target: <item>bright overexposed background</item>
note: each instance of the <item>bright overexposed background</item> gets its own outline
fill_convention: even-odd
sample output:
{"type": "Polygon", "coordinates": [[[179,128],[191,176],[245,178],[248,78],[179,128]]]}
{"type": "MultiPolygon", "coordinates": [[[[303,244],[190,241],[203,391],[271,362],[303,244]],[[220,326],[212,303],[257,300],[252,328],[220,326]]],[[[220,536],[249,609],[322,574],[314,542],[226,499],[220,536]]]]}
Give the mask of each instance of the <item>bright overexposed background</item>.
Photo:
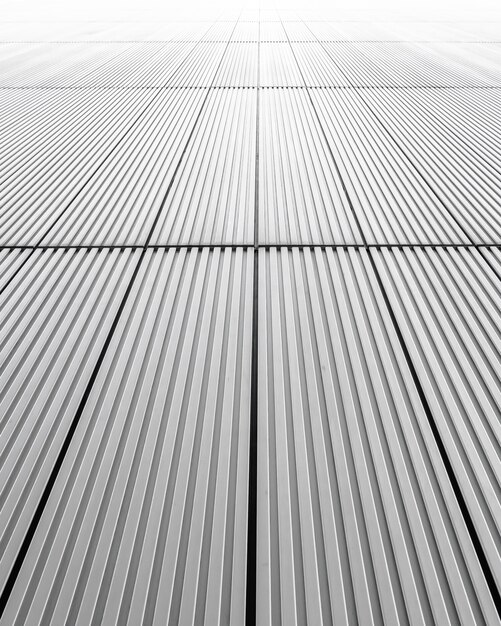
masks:
{"type": "Polygon", "coordinates": [[[501,20],[501,0],[345,0],[340,2],[325,0],[247,0],[240,2],[233,0],[69,0],[0,0],[0,21],[11,20],[55,21],[74,20],[198,20],[219,18],[224,19],[236,19],[243,8],[252,18],[252,12],[260,10],[273,17],[273,9],[279,9],[282,18],[289,16],[294,19],[296,11],[301,19],[324,17],[333,20],[381,20],[394,19],[455,20],[501,20]]]}

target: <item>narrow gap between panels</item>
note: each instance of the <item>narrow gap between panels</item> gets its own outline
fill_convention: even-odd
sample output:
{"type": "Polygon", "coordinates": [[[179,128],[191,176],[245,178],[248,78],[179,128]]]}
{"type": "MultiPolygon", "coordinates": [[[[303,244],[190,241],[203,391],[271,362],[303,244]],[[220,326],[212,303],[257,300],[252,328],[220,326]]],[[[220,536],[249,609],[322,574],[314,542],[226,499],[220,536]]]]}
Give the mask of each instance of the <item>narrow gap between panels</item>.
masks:
{"type": "MultiPolygon", "coordinates": [[[[143,261],[149,247],[149,242],[152,236],[167,196],[175,178],[202,111],[209,95],[206,94],[192,130],[186,142],[185,147],[172,177],[164,199],[156,214],[146,239],[146,244],[140,247],[140,256],[116,313],[109,331],[104,342],[77,409],[71,421],[63,443],[57,457],[28,528],[15,559],[0,598],[0,621],[6,607],[40,521],[63,463],[97,377],[133,287],[143,261]]],[[[225,53],[226,47],[220,62],[214,73],[214,81],[225,53]]]]}
{"type": "MultiPolygon", "coordinates": [[[[501,249],[501,243],[493,243],[370,243],[287,243],[180,243],[166,244],[156,243],[134,244],[55,244],[39,245],[17,244],[0,244],[0,251],[31,251],[84,250],[141,250],[145,249],[158,250],[207,249],[211,250],[222,249],[262,249],[266,250],[273,249],[340,249],[401,249],[501,249]]],[[[257,233],[257,220],[254,219],[254,229],[257,233]]]]}
{"type": "Polygon", "coordinates": [[[258,281],[259,275],[259,154],[260,113],[260,20],[258,26],[258,49],[256,107],[256,136],[254,206],[254,263],[253,286],[252,337],[250,404],[249,446],[249,459],[247,542],[246,600],[245,615],[246,626],[255,626],[257,619],[257,473],[257,462],[258,452],[257,447],[258,425],[258,323],[259,305],[258,301],[259,291],[258,281]]]}
{"type": "MultiPolygon", "coordinates": [[[[462,492],[438,429],[405,341],[371,252],[369,248],[373,247],[378,248],[388,246],[371,246],[367,244],[353,204],[347,190],[342,182],[349,205],[364,242],[363,248],[367,249],[369,258],[398,339],[417,390],[439,452],[457,501],[488,587],[499,615],[501,618],[501,595],[498,589],[487,559],[462,492]]],[[[313,100],[310,95],[311,105],[325,138],[325,132],[313,100]]],[[[330,154],[341,180],[343,180],[337,166],[333,153],[329,148],[330,154]]],[[[302,77],[304,79],[292,45],[291,49],[302,77]]],[[[400,146],[395,142],[396,147],[401,150],[400,146]]]]}
{"type": "Polygon", "coordinates": [[[497,611],[501,619],[501,595],[499,591],[471,516],[443,442],[421,383],[397,320],[384,287],[373,257],[370,251],[368,255],[391,320],[394,327],[402,350],[411,374],[441,458],[464,520],[468,532],[474,549],[497,611]]]}

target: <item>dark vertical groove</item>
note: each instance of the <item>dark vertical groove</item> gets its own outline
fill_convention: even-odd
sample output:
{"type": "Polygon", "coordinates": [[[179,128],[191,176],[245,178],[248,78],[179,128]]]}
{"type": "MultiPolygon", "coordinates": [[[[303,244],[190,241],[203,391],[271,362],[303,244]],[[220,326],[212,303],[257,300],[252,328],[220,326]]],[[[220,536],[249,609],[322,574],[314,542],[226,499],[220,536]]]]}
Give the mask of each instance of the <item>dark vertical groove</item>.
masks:
{"type": "Polygon", "coordinates": [[[60,450],[31,521],[11,569],[10,573],[0,597],[0,620],[2,616],[37,528],[66,455],[92,389],[114,334],[140,268],[146,250],[143,250],[126,289],[114,318],[80,402],[71,422],[60,450]]]}
{"type": "MultiPolygon", "coordinates": [[[[207,91],[198,114],[172,177],[165,195],[156,215],[146,239],[145,245],[142,247],[138,261],[112,323],[75,414],[72,419],[60,450],[42,494],[14,562],[3,590],[0,596],[0,620],[2,616],[15,584],[53,488],[78,425],[108,349],[119,322],[121,316],[138,274],[150,241],[168,195],[199,120],[207,100],[209,91],[207,91]]],[[[229,45],[229,40],[214,74],[213,83],[223,59],[229,45]]],[[[236,26],[236,21],[230,40],[236,26]]]]}
{"type": "MultiPolygon", "coordinates": [[[[498,589],[473,521],[442,439],[418,376],[404,338],[386,292],[371,252],[366,240],[350,197],[346,188],[325,134],[322,123],[308,89],[306,88],[312,107],[326,140],[329,151],[340,178],[351,210],[358,226],[374,272],[391,320],[396,332],[397,336],[423,407],[436,444],[450,482],[485,579],[498,613],[501,619],[501,593],[498,589]]],[[[412,167],[449,213],[450,212],[431,186],[417,169],[412,161],[379,119],[370,106],[367,105],[369,110],[388,136],[390,136],[397,149],[401,152],[412,167]]],[[[286,36],[305,85],[305,80],[286,31],[286,36]]],[[[467,233],[458,222],[458,225],[467,237],[471,240],[467,233]]],[[[449,246],[442,246],[454,248],[454,243],[449,246]]],[[[323,44],[315,37],[318,43],[323,44]]],[[[330,55],[328,51],[322,46],[325,51],[330,55]]],[[[472,245],[477,248],[480,246],[472,245]]]]}
{"type": "Polygon", "coordinates": [[[253,286],[252,339],[251,372],[250,422],[249,435],[249,466],[248,499],[247,550],[246,595],[245,620],[246,626],[255,626],[256,622],[257,596],[257,464],[258,404],[258,321],[259,307],[258,299],[259,289],[258,283],[259,275],[259,128],[260,58],[260,18],[258,24],[258,58],[257,81],[256,134],[255,183],[254,216],[254,263],[253,286]]]}
{"type": "Polygon", "coordinates": [[[394,327],[403,353],[412,377],[436,444],[463,518],[473,546],[497,611],[501,619],[501,595],[490,567],[470,513],[446,450],[421,383],[397,320],[373,257],[372,252],[368,251],[368,256],[392,323],[394,327]]]}

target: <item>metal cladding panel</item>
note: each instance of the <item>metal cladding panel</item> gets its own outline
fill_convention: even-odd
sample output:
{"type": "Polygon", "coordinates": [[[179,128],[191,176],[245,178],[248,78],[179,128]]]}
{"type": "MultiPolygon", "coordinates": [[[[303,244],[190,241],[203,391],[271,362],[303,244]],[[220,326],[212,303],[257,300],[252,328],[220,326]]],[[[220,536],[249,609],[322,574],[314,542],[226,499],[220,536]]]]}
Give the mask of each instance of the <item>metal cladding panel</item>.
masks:
{"type": "Polygon", "coordinates": [[[212,42],[201,42],[196,45],[190,54],[186,57],[173,75],[169,79],[167,85],[179,87],[207,87],[212,85],[227,48],[229,44],[216,41],[212,42]]]}
{"type": "Polygon", "coordinates": [[[0,589],[3,590],[66,436],[81,402],[139,258],[139,253],[116,250],[111,252],[95,251],[80,251],[34,252],[3,292],[0,303],[0,589]]]}
{"type": "Polygon", "coordinates": [[[357,93],[353,94],[350,90],[316,90],[310,95],[318,112],[332,152],[366,241],[370,244],[439,244],[470,243],[469,239],[447,208],[433,192],[405,156],[396,150],[391,138],[374,124],[373,116],[357,93]]]}
{"type": "Polygon", "coordinates": [[[118,245],[122,244],[143,245],[147,242],[156,218],[163,205],[179,162],[203,105],[208,90],[202,89],[168,89],[153,93],[155,98],[139,121],[75,198],[42,240],[44,245],[118,245]]]}
{"type": "Polygon", "coordinates": [[[444,94],[419,90],[391,91],[379,90],[359,94],[365,105],[370,110],[378,127],[391,137],[397,150],[404,154],[434,194],[447,209],[458,225],[473,243],[498,243],[501,239],[501,215],[499,209],[501,189],[500,143],[500,95],[490,90],[468,90],[468,104],[456,94],[450,93],[444,94]]]}
{"type": "Polygon", "coordinates": [[[501,87],[501,70],[500,63],[501,59],[496,50],[473,43],[441,42],[419,43],[419,47],[435,57],[440,58],[468,69],[468,71],[477,75],[479,79],[491,86],[501,87]]]}
{"type": "Polygon", "coordinates": [[[284,26],[288,40],[292,42],[306,42],[315,41],[318,40],[307,24],[302,22],[285,22],[284,26]]]}
{"type": "Polygon", "coordinates": [[[0,294],[1,294],[31,254],[32,250],[12,250],[4,249],[0,251],[0,294]]]}
{"type": "Polygon", "coordinates": [[[207,32],[201,39],[207,41],[212,41],[227,42],[231,40],[237,23],[236,20],[232,20],[225,22],[221,21],[215,22],[207,32]]]}
{"type": "Polygon", "coordinates": [[[407,251],[387,250],[373,255],[384,285],[440,435],[497,585],[501,589],[501,545],[499,540],[501,524],[501,421],[501,295],[499,279],[491,270],[481,253],[475,250],[416,249],[407,251]]]}
{"type": "Polygon", "coordinates": [[[94,385],[33,541],[4,617],[10,624],[141,624],[244,624],[245,618],[246,551],[252,309],[254,252],[242,250],[147,251],[118,327],[94,385]]]}
{"type": "Polygon", "coordinates": [[[261,21],[259,25],[260,42],[287,42],[287,35],[282,24],[279,22],[265,22],[261,21]]]}
{"type": "Polygon", "coordinates": [[[497,615],[433,435],[382,296],[367,250],[295,250],[273,249],[259,252],[259,325],[257,581],[257,624],[405,623],[496,624],[497,615]]]}
{"type": "Polygon", "coordinates": [[[257,89],[217,89],[210,92],[201,117],[171,189],[164,203],[151,239],[152,244],[254,244],[254,220],[257,89]]]}
{"type": "MultiPolygon", "coordinates": [[[[105,88],[139,88],[168,86],[179,68],[189,59],[197,44],[195,41],[164,42],[158,41],[129,43],[129,49],[77,82],[79,87],[105,88]]],[[[118,44],[109,44],[113,46],[118,44]]]]}
{"type": "Polygon", "coordinates": [[[20,43],[2,44],[1,48],[0,65],[0,88],[67,87],[78,85],[80,81],[115,57],[121,55],[131,44],[124,43],[111,45],[98,43],[88,44],[81,42],[37,43],[28,44],[20,43]]]}
{"type": "Polygon", "coordinates": [[[259,62],[260,74],[259,78],[261,87],[290,87],[305,86],[302,77],[291,47],[287,41],[278,43],[261,40],[259,48],[260,60],[259,62]]]}
{"type": "Polygon", "coordinates": [[[350,83],[320,42],[316,41],[310,42],[292,42],[291,46],[299,67],[303,80],[302,84],[304,84],[308,87],[347,87],[350,83]]]}
{"type": "Polygon", "coordinates": [[[256,87],[258,84],[258,71],[259,49],[258,43],[240,42],[235,43],[231,42],[224,56],[220,67],[216,75],[213,85],[219,87],[256,87]]]}
{"type": "Polygon", "coordinates": [[[50,91],[40,96],[38,91],[22,90],[23,96],[15,95],[20,107],[0,140],[0,203],[2,207],[0,218],[0,245],[20,244],[33,245],[38,243],[62,217],[69,206],[112,154],[156,94],[149,91],[84,90],[50,91]],[[43,122],[43,131],[36,127],[43,122]]]}
{"type": "Polygon", "coordinates": [[[260,90],[259,156],[259,243],[264,244],[324,244],[363,243],[360,235],[335,161],[332,157],[307,93],[303,90],[265,90],[260,90]]]}
{"type": "Polygon", "coordinates": [[[238,22],[235,27],[230,41],[237,43],[244,42],[259,42],[259,37],[260,25],[258,21],[254,22],[238,22]]]}
{"type": "Polygon", "coordinates": [[[434,54],[416,43],[390,42],[372,42],[321,42],[352,87],[457,87],[490,86],[490,82],[465,65],[434,54]]]}

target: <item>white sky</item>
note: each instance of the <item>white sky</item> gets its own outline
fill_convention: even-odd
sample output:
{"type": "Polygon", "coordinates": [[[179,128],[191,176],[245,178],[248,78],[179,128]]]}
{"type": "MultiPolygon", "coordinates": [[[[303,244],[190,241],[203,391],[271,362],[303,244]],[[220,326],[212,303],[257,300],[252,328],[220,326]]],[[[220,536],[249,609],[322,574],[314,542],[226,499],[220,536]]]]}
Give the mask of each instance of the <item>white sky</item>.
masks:
{"type": "Polygon", "coordinates": [[[45,2],[40,0],[0,0],[0,20],[25,20],[62,21],[87,19],[100,20],[168,20],[173,18],[182,19],[211,19],[222,11],[226,11],[228,19],[238,15],[241,8],[269,10],[276,8],[289,11],[301,11],[301,18],[307,17],[308,13],[323,13],[330,19],[366,19],[370,20],[405,19],[437,19],[444,20],[463,19],[484,20],[501,19],[501,0],[353,0],[341,2],[323,0],[247,0],[243,3],[230,0],[50,0],[45,2]]]}

